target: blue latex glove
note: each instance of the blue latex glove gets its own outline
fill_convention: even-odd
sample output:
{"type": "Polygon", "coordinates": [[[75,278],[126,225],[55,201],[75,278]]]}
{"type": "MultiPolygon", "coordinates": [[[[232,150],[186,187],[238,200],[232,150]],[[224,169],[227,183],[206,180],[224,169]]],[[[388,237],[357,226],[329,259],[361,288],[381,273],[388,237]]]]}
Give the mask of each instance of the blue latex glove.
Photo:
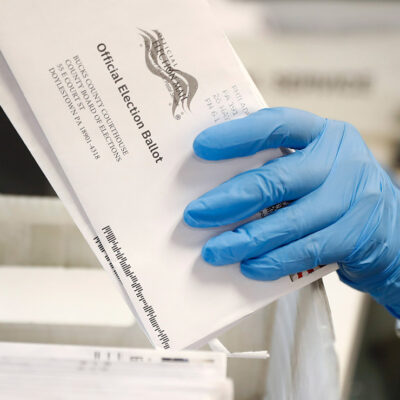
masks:
{"type": "Polygon", "coordinates": [[[294,201],[289,205],[262,219],[246,223],[234,230],[225,232],[209,240],[202,253],[205,260],[215,266],[241,262],[241,272],[251,279],[270,280],[325,264],[338,262],[340,268],[338,272],[342,281],[357,289],[368,292],[395,315],[400,318],[400,193],[387,174],[374,158],[356,129],[348,123],[324,119],[307,112],[286,108],[262,109],[247,117],[212,127],[199,134],[194,143],[194,151],[198,156],[207,160],[218,160],[251,155],[261,150],[283,146],[299,150],[294,153],[269,162],[261,167],[238,175],[189,204],[184,213],[185,223],[198,228],[220,226],[240,221],[267,207],[285,201],[294,201]]]}

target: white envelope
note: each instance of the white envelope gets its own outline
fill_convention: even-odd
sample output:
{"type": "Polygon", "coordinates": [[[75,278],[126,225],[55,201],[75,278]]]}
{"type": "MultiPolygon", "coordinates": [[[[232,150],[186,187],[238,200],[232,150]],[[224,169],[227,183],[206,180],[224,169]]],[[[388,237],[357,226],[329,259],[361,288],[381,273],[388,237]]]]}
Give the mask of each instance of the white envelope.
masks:
{"type": "Polygon", "coordinates": [[[11,71],[2,62],[2,102],[4,109],[105,267],[115,278],[132,310],[154,345],[166,349],[199,346],[239,320],[283,295],[318,279],[335,268],[326,266],[300,279],[285,277],[273,282],[256,282],[242,276],[237,264],[215,269],[200,258],[201,247],[207,239],[226,229],[192,229],[182,222],[184,206],[201,194],[242,171],[256,167],[281,154],[279,150],[264,151],[252,157],[219,162],[206,162],[193,156],[192,142],[198,132],[213,124],[241,117],[266,105],[223,34],[217,27],[207,4],[198,0],[153,0],[144,2],[128,0],[71,1],[47,0],[3,0],[0,9],[0,48],[11,71]]]}
{"type": "Polygon", "coordinates": [[[233,400],[233,386],[231,380],[226,377],[226,358],[223,354],[195,351],[170,351],[145,349],[112,348],[106,347],[51,345],[16,343],[0,343],[0,391],[2,399],[36,398],[41,399],[125,399],[129,398],[152,399],[182,399],[233,400]]]}

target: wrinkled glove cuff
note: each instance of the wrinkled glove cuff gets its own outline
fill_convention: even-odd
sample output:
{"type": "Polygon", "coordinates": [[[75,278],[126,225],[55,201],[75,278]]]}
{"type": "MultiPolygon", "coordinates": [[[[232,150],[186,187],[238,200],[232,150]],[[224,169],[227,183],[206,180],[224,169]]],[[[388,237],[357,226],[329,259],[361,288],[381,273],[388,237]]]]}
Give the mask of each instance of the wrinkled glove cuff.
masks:
{"type": "MultiPolygon", "coordinates": [[[[400,320],[400,265],[397,269],[391,278],[387,281],[384,289],[382,295],[375,299],[386,307],[389,312],[394,316],[400,320]]],[[[373,295],[374,299],[376,297],[373,295]]]]}
{"type": "MultiPolygon", "coordinates": [[[[376,301],[382,305],[395,317],[400,319],[400,252],[397,257],[385,271],[361,280],[360,279],[354,280],[350,273],[342,268],[337,271],[340,279],[345,283],[358,290],[369,293],[376,301]]],[[[343,266],[339,262],[339,266],[343,266]]]]}
{"type": "Polygon", "coordinates": [[[371,294],[374,299],[385,307],[391,314],[397,318],[400,318],[400,252],[398,256],[393,262],[392,265],[387,268],[387,270],[392,272],[382,283],[374,289],[370,291],[371,294]]]}

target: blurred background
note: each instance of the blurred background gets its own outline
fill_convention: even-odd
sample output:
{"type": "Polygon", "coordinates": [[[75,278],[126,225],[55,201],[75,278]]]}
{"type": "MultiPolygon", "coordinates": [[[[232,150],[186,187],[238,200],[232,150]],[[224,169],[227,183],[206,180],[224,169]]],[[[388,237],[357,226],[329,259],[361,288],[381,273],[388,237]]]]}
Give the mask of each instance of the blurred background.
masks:
{"type": "MultiPolygon", "coordinates": [[[[323,1],[209,0],[217,16],[231,42],[269,105],[297,107],[331,118],[345,120],[356,126],[380,163],[392,173],[394,179],[400,179],[400,1],[323,1]]],[[[100,268],[83,239],[55,197],[54,192],[7,119],[0,109],[1,148],[0,154],[0,340],[119,345],[131,345],[130,316],[118,297],[108,296],[106,310],[96,308],[96,302],[107,289],[107,283],[95,272],[100,268]],[[82,289],[75,284],[82,279],[96,281],[98,289],[79,316],[68,304],[83,308],[78,300],[82,289]],[[31,294],[32,303],[17,305],[20,293],[31,294]],[[36,267],[34,274],[26,270],[11,269],[12,265],[36,267]],[[38,290],[38,284],[48,282],[48,291],[38,290]],[[63,272],[57,271],[49,266],[63,266],[63,272]],[[96,336],[99,326],[103,326],[101,338],[96,336]],[[67,290],[63,293],[57,289],[61,283],[67,290]],[[54,316],[52,305],[57,308],[59,318],[54,316]],[[76,266],[84,267],[84,272],[77,271],[76,266]],[[72,274],[66,275],[64,270],[69,268],[72,274]],[[19,284],[24,276],[24,285],[19,284]]],[[[339,358],[342,399],[398,399],[400,395],[400,339],[395,336],[393,317],[367,297],[341,284],[334,273],[325,280],[336,336],[336,347],[339,358]]],[[[256,392],[250,397],[243,394],[242,399],[260,399],[256,392]]],[[[146,341],[138,334],[137,343],[147,346],[146,341]]],[[[268,324],[268,319],[256,323],[268,324]]]]}

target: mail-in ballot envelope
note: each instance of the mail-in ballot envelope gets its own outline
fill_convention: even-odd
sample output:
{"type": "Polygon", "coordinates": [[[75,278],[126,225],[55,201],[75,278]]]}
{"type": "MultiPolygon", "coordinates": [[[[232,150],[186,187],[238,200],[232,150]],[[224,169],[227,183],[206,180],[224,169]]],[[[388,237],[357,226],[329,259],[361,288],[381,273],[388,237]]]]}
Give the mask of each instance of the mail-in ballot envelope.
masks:
{"type": "MultiPolygon", "coordinates": [[[[199,0],[97,0],[62,1],[58,0],[2,0],[0,5],[1,95],[2,106],[48,177],[103,265],[113,276],[138,320],[155,347],[176,349],[199,346],[239,320],[287,293],[303,286],[331,271],[333,267],[320,268],[297,279],[285,277],[273,282],[254,282],[241,275],[238,264],[215,269],[201,259],[201,248],[209,238],[233,226],[214,229],[193,229],[182,222],[183,210],[190,201],[237,174],[260,165],[282,154],[280,149],[267,150],[251,157],[209,163],[196,157],[192,150],[193,140],[200,131],[209,126],[245,116],[266,105],[214,18],[206,2],[199,0]]],[[[87,281],[89,297],[91,283],[87,281]]]]}

